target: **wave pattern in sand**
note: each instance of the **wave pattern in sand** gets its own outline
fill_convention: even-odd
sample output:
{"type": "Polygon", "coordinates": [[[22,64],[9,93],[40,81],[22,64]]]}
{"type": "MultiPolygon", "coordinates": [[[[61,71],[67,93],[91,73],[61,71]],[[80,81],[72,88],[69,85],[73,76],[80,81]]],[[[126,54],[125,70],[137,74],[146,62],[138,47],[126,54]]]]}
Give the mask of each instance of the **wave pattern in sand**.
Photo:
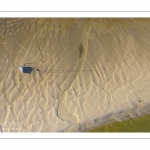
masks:
{"type": "Polygon", "coordinates": [[[0,113],[1,114],[0,121],[3,132],[17,131],[18,132],[42,132],[81,131],[116,120],[122,120],[131,117],[135,117],[149,112],[149,90],[150,84],[149,79],[150,61],[150,52],[149,35],[150,19],[68,19],[56,19],[40,18],[38,19],[18,18],[4,19],[0,19],[1,25],[0,32],[1,36],[0,61],[0,113]],[[24,63],[35,68],[31,74],[22,74],[19,70],[19,66],[24,63]]]}

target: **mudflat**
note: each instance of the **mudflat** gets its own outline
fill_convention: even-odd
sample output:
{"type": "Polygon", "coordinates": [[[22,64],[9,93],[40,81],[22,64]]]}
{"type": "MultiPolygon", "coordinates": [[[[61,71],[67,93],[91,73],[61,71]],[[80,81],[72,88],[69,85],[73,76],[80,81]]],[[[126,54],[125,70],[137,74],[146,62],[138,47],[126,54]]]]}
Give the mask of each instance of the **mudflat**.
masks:
{"type": "Polygon", "coordinates": [[[118,18],[56,18],[1,18],[0,21],[0,95],[0,123],[2,132],[80,132],[115,121],[121,121],[132,117],[132,118],[149,113],[150,109],[150,43],[150,19],[118,18]],[[32,72],[27,74],[20,72],[19,67],[23,64],[33,68],[32,72]]]}

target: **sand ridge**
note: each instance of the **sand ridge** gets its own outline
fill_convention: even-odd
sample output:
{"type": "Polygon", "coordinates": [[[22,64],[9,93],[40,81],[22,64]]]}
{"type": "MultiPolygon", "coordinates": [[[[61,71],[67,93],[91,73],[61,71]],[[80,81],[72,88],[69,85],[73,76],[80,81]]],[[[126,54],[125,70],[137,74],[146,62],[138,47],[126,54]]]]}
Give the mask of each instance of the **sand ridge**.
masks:
{"type": "Polygon", "coordinates": [[[89,19],[77,18],[55,18],[6,18],[0,20],[1,24],[1,28],[0,32],[1,36],[0,62],[0,112],[1,116],[0,121],[3,132],[72,132],[83,131],[105,123],[117,120],[122,120],[131,117],[135,117],[149,112],[149,76],[150,64],[149,59],[150,55],[149,50],[149,23],[150,19],[111,19],[93,18],[89,19]],[[22,74],[18,68],[22,63],[26,63],[30,66],[34,67],[33,73],[29,74],[22,74]],[[14,131],[12,127],[16,127],[14,131]],[[36,69],[40,70],[38,73],[36,69]]]}

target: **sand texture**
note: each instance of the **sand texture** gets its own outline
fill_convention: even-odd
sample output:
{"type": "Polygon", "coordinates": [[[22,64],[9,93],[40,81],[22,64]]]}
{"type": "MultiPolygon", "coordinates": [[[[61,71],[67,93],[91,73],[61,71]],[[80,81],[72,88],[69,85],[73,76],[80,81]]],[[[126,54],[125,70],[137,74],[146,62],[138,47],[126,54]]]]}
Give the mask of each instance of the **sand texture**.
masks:
{"type": "Polygon", "coordinates": [[[123,120],[131,117],[135,117],[149,113],[150,109],[150,19],[115,19],[94,18],[90,19],[76,18],[55,18],[1,18],[0,21],[0,126],[1,132],[79,132],[117,120],[123,120]],[[24,74],[19,71],[19,66],[24,63],[34,68],[32,74],[24,74]]]}

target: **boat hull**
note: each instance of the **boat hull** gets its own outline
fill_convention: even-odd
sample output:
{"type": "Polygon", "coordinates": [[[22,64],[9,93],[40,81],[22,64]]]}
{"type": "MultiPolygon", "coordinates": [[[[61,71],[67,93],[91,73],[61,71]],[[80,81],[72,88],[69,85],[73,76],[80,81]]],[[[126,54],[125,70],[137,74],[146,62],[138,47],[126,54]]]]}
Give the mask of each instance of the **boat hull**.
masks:
{"type": "Polygon", "coordinates": [[[32,69],[34,68],[25,66],[20,66],[19,69],[22,73],[30,73],[34,70],[32,69]]]}

